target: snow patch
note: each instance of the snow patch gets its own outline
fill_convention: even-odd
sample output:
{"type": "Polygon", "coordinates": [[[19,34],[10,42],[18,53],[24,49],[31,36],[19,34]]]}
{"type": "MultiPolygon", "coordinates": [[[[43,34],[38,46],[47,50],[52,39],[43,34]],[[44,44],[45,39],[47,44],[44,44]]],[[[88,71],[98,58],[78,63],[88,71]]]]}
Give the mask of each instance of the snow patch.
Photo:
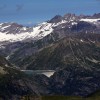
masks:
{"type": "Polygon", "coordinates": [[[96,22],[100,20],[100,18],[96,19],[82,19],[79,21],[91,22],[91,23],[96,22]]]}
{"type": "Polygon", "coordinates": [[[84,42],[82,39],[79,41],[84,42]]]}
{"type": "Polygon", "coordinates": [[[100,61],[97,60],[93,58],[92,59],[87,57],[86,59],[94,63],[100,63],[100,61]]]}
{"type": "Polygon", "coordinates": [[[53,24],[53,27],[55,27],[59,25],[63,24],[67,22],[66,20],[61,20],[63,21],[53,24]]]}
{"type": "Polygon", "coordinates": [[[77,22],[72,22],[72,25],[77,25],[77,22]]]}
{"type": "Polygon", "coordinates": [[[7,26],[0,28],[3,30],[11,26],[12,25],[9,25],[7,26]]]}

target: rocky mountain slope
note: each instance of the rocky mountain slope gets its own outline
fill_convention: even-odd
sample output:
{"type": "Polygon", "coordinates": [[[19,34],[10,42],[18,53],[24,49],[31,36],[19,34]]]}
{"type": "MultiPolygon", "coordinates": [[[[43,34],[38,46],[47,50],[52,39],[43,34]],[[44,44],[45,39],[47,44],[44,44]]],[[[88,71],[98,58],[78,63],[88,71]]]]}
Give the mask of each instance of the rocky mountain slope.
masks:
{"type": "MultiPolygon", "coordinates": [[[[36,53],[23,59],[20,61],[16,62],[20,67],[24,66],[24,68],[31,69],[42,70],[46,70],[46,69],[50,70],[54,70],[64,68],[69,64],[78,65],[76,64],[83,66],[100,66],[100,56],[99,58],[100,52],[100,42],[98,41],[92,41],[90,37],[90,39],[85,37],[80,38],[79,36],[75,37],[70,37],[70,36],[68,37],[67,35],[67,37],[60,40],[54,43],[49,45],[43,49],[41,49],[36,53]]],[[[17,60],[13,58],[12,61],[16,61],[17,60]]]]}
{"type": "Polygon", "coordinates": [[[39,51],[38,54],[31,56],[28,58],[24,59],[22,64],[21,64],[22,66],[24,62],[28,62],[24,64],[27,69],[35,70],[39,69],[40,70],[47,69],[51,69],[55,70],[55,74],[49,79],[51,80],[50,82],[52,93],[55,95],[69,95],[67,96],[75,95],[86,96],[94,92],[95,91],[100,89],[100,56],[99,58],[100,52],[100,42],[95,42],[84,39],[79,39],[75,37],[66,37],[45,48],[39,51]]]}

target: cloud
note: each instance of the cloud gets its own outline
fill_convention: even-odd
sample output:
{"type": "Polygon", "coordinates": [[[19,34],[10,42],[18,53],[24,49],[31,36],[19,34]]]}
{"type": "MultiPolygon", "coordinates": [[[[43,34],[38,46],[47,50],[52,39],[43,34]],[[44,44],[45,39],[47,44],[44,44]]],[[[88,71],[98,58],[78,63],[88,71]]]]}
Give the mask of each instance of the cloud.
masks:
{"type": "Polygon", "coordinates": [[[18,5],[20,4],[16,5],[16,11],[18,12],[22,10],[24,6],[25,5],[18,5]]]}
{"type": "Polygon", "coordinates": [[[0,10],[2,10],[6,8],[8,6],[5,4],[0,6],[0,10]]]}

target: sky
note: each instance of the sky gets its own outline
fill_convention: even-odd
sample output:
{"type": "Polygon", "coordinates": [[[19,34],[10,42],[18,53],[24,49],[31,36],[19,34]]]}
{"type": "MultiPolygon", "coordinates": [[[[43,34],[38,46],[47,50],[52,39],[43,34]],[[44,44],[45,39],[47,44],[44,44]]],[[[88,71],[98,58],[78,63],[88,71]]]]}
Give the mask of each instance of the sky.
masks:
{"type": "Polygon", "coordinates": [[[91,15],[95,13],[100,13],[100,0],[0,0],[0,23],[3,22],[16,22],[22,24],[27,24],[25,25],[32,24],[40,23],[42,22],[50,19],[56,15],[62,15],[62,16],[67,13],[74,13],[78,15],[80,14],[91,15]]]}

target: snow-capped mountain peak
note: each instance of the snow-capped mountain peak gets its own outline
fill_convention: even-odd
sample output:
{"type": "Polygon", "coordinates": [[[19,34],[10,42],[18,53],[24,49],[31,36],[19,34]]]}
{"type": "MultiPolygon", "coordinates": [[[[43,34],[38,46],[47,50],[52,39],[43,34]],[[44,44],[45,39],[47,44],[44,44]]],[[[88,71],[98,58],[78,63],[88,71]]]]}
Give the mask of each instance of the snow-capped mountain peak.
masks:
{"type": "Polygon", "coordinates": [[[25,39],[31,38],[35,39],[39,39],[49,34],[53,31],[52,26],[52,24],[51,23],[43,22],[43,23],[36,26],[32,28],[33,27],[29,28],[22,26],[19,25],[18,27],[18,23],[17,25],[16,23],[17,27],[13,26],[15,25],[10,24],[8,25],[9,24],[3,25],[5,24],[0,24],[0,41],[3,41],[1,42],[6,41],[12,42],[21,41],[25,39]],[[15,34],[15,31],[19,31],[17,32],[15,34]]]}
{"type": "Polygon", "coordinates": [[[86,22],[92,24],[90,23],[100,26],[100,18],[97,17],[96,19],[96,15],[97,16],[96,14],[94,18],[94,16],[85,16],[83,15],[77,16],[74,14],[67,14],[63,16],[63,17],[59,15],[56,16],[49,21],[41,23],[36,26],[32,27],[26,27],[22,25],[20,25],[16,23],[1,23],[0,26],[0,42],[4,42],[6,41],[10,42],[14,42],[26,40],[28,39],[37,40],[41,39],[46,36],[52,33],[56,30],[59,30],[63,28],[67,28],[65,29],[67,30],[71,29],[74,25],[78,25],[78,23],[82,22],[80,21],[86,22]]]}

